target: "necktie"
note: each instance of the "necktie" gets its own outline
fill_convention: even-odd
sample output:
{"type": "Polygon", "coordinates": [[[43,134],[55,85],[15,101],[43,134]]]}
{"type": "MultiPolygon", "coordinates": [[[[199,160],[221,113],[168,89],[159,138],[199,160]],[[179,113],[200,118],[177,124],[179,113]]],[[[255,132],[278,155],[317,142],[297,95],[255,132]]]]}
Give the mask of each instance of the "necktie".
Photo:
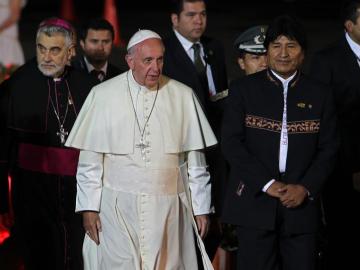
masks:
{"type": "Polygon", "coordinates": [[[98,79],[98,80],[102,81],[104,79],[105,75],[105,74],[102,70],[98,70],[94,69],[89,73],[92,75],[98,79]]]}
{"type": "Polygon", "coordinates": [[[206,73],[205,66],[201,58],[200,51],[201,48],[199,43],[194,43],[192,47],[194,51],[194,64],[197,71],[200,74],[206,73]]]}

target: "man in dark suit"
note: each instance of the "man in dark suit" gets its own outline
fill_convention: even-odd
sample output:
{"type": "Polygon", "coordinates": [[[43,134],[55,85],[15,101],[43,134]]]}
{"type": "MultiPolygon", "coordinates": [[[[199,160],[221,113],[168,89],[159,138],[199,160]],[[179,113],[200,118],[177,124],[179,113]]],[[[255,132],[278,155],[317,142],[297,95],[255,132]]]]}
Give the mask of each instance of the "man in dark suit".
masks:
{"type": "Polygon", "coordinates": [[[72,65],[77,69],[83,70],[95,76],[100,82],[109,79],[118,75],[122,72],[119,68],[111,64],[108,60],[111,54],[112,48],[113,48],[114,32],[113,26],[105,19],[98,18],[90,21],[83,27],[80,33],[80,45],[84,54],[73,60],[72,65]]]}
{"type": "Polygon", "coordinates": [[[222,135],[222,150],[230,166],[230,180],[226,195],[223,212],[223,221],[237,225],[237,231],[239,244],[237,261],[239,270],[273,270],[278,269],[305,270],[314,270],[317,256],[316,234],[320,224],[320,194],[324,183],[331,171],[334,163],[337,146],[335,126],[336,119],[331,92],[327,87],[303,75],[299,70],[304,58],[306,47],[306,38],[302,26],[294,19],[288,16],[282,16],[276,18],[269,26],[264,44],[267,50],[268,69],[244,77],[231,84],[228,105],[225,111],[222,135]]]}
{"type": "MultiPolygon", "coordinates": [[[[181,82],[192,88],[196,94],[205,112],[218,140],[220,140],[220,126],[224,103],[228,90],[224,51],[222,45],[218,41],[202,35],[206,29],[207,19],[206,6],[204,0],[172,0],[171,18],[173,29],[169,36],[164,39],[165,51],[163,73],[168,76],[181,82]]],[[[212,178],[213,192],[213,200],[217,213],[222,208],[220,207],[222,189],[221,184],[226,180],[226,165],[224,159],[221,157],[219,147],[206,152],[206,156],[212,178]]],[[[211,230],[205,241],[210,258],[212,258],[218,245],[219,235],[211,230]]]]}
{"type": "Polygon", "coordinates": [[[335,169],[324,189],[323,199],[326,227],[326,232],[328,240],[327,251],[325,255],[325,267],[339,267],[345,269],[349,266],[353,269],[360,269],[360,263],[358,257],[358,249],[350,247],[357,246],[360,241],[360,224],[357,217],[360,210],[360,136],[360,61],[360,1],[351,1],[343,6],[342,19],[345,31],[341,39],[315,54],[311,67],[311,75],[330,86],[335,97],[337,114],[339,122],[340,148],[335,169]]]}

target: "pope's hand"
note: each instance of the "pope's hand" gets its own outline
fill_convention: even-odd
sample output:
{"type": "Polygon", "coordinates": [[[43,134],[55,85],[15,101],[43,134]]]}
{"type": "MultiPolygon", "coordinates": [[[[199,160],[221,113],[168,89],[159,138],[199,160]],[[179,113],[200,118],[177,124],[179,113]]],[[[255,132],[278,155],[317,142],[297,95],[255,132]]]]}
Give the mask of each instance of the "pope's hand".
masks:
{"type": "Polygon", "coordinates": [[[202,238],[203,238],[207,235],[210,223],[208,215],[197,215],[199,216],[195,216],[195,218],[198,230],[201,237],[202,238]]]}
{"type": "Polygon", "coordinates": [[[99,245],[99,232],[101,232],[101,223],[100,218],[98,213],[93,211],[84,211],[83,213],[82,211],[83,221],[83,226],[85,230],[87,235],[98,245],[99,245]]]}

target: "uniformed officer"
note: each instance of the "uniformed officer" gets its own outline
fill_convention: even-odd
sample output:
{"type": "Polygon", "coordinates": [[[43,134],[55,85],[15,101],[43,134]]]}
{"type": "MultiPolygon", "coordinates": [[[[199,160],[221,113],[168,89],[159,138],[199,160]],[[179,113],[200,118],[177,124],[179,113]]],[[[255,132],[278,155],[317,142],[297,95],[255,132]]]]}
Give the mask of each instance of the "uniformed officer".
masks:
{"type": "Polygon", "coordinates": [[[245,73],[247,75],[263,70],[267,68],[266,55],[266,49],[263,44],[264,43],[267,27],[268,26],[262,25],[258,25],[250,28],[240,34],[234,43],[235,48],[238,53],[237,63],[238,61],[239,66],[245,73]]]}

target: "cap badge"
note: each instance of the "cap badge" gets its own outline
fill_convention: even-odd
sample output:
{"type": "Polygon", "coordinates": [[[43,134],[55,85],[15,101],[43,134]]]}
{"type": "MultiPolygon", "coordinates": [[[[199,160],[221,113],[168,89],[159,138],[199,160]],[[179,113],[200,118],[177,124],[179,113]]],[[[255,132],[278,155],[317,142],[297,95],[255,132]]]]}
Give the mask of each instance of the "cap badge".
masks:
{"type": "Polygon", "coordinates": [[[305,109],[306,104],[301,102],[302,103],[298,103],[297,106],[298,107],[303,109],[304,107],[305,109]]]}

